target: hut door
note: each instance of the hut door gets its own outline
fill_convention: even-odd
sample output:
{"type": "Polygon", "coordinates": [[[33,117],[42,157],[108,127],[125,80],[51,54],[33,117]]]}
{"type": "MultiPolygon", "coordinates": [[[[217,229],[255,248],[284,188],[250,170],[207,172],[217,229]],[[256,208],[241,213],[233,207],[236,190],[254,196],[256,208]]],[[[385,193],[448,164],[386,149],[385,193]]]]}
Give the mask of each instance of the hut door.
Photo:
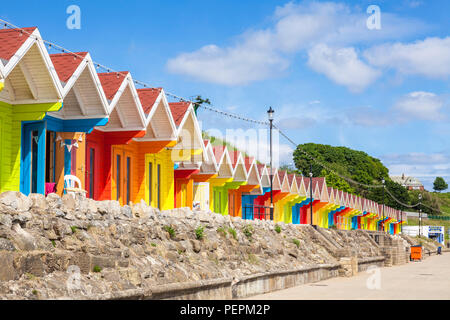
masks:
{"type": "Polygon", "coordinates": [[[209,209],[209,183],[201,182],[199,183],[194,183],[194,202],[199,204],[200,209],[203,210],[207,210],[208,207],[209,209]]]}
{"type": "Polygon", "coordinates": [[[33,123],[26,123],[22,125],[21,154],[21,182],[20,191],[26,195],[30,193],[38,193],[45,194],[45,167],[46,137],[45,122],[35,122],[33,123]]]}
{"type": "Polygon", "coordinates": [[[221,191],[215,189],[213,190],[214,204],[214,212],[217,213],[222,213],[221,208],[221,191]]]}
{"type": "Polygon", "coordinates": [[[228,195],[228,214],[232,216],[236,215],[235,214],[234,210],[235,204],[235,197],[234,193],[230,192],[228,195]]]}
{"type": "Polygon", "coordinates": [[[99,172],[100,168],[99,167],[101,159],[100,158],[100,154],[99,149],[97,144],[92,142],[88,141],[86,145],[86,172],[85,177],[87,194],[89,198],[97,200],[98,198],[98,191],[99,185],[98,187],[99,180],[98,178],[100,173],[99,172]]]}
{"type": "Polygon", "coordinates": [[[161,204],[162,174],[162,160],[158,159],[156,155],[147,154],[145,158],[146,159],[145,163],[146,173],[145,198],[147,203],[152,207],[161,209],[161,204]]]}
{"type": "Polygon", "coordinates": [[[181,186],[181,207],[187,207],[187,185],[186,183],[182,183],[181,186]]]}
{"type": "Polygon", "coordinates": [[[131,201],[132,191],[132,156],[130,152],[119,150],[121,151],[114,151],[113,154],[113,189],[112,191],[113,195],[113,199],[119,201],[121,205],[127,204],[131,201]]]}

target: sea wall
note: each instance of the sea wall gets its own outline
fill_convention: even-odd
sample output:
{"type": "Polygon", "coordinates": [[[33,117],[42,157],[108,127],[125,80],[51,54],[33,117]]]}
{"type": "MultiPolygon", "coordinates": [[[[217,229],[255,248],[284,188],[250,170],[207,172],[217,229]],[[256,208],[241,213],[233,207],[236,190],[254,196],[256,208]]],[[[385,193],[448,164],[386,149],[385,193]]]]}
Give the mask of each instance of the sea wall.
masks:
{"type": "Polygon", "coordinates": [[[160,212],[142,202],[121,207],[116,201],[96,201],[82,197],[32,194],[28,197],[18,192],[6,192],[0,195],[0,299],[223,299],[240,298],[339,276],[351,276],[366,269],[371,265],[380,265],[395,255],[386,248],[394,244],[400,246],[408,242],[384,234],[386,244],[379,245],[368,232],[358,230],[352,231],[316,229],[306,225],[275,224],[270,221],[248,221],[238,218],[184,208],[160,212]]]}

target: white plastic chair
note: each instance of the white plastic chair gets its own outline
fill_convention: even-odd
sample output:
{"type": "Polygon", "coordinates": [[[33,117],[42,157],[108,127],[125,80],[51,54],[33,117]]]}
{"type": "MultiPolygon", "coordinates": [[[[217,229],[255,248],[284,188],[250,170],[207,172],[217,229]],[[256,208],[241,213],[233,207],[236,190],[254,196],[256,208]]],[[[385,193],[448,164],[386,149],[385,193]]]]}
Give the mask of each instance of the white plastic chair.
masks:
{"type": "Polygon", "coordinates": [[[74,194],[80,193],[86,195],[87,191],[83,190],[81,187],[81,182],[79,178],[73,175],[65,175],[64,178],[64,189],[69,195],[69,193],[74,194]]]}

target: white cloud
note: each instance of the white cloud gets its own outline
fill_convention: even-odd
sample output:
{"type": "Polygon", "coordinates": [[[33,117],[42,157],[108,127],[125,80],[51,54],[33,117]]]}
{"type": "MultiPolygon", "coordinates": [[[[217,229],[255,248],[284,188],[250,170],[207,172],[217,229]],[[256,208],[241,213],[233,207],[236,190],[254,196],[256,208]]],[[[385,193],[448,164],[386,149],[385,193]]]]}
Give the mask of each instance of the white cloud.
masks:
{"type": "Polygon", "coordinates": [[[337,49],[331,48],[325,44],[319,44],[312,48],[308,53],[309,57],[308,64],[312,69],[327,76],[331,80],[340,85],[346,86],[351,92],[360,92],[375,81],[380,76],[380,72],[370,67],[359,59],[354,48],[343,48],[337,49]]]}
{"type": "Polygon", "coordinates": [[[416,119],[434,121],[438,121],[445,120],[446,116],[442,112],[444,106],[444,102],[442,98],[433,93],[420,91],[418,92],[413,92],[408,94],[399,100],[396,104],[393,109],[398,112],[403,119],[416,119]]]}
{"type": "Polygon", "coordinates": [[[282,130],[304,130],[305,128],[309,128],[320,123],[333,121],[336,115],[335,110],[328,108],[317,103],[310,103],[306,104],[299,104],[295,103],[282,105],[277,108],[276,115],[277,120],[276,123],[282,130]]]}
{"type": "Polygon", "coordinates": [[[390,175],[402,175],[403,173],[408,176],[412,176],[418,178],[425,186],[428,190],[432,190],[433,181],[438,176],[443,177],[448,183],[450,180],[450,154],[444,153],[432,153],[428,154],[419,152],[414,153],[400,154],[389,154],[381,157],[382,162],[388,167],[390,175]]]}
{"type": "Polygon", "coordinates": [[[169,60],[167,64],[169,71],[186,75],[191,76],[199,80],[226,85],[240,85],[247,84],[254,81],[265,79],[274,74],[278,74],[287,68],[288,62],[280,56],[269,50],[260,50],[256,47],[241,46],[223,49],[214,45],[209,45],[191,53],[184,53],[173,59],[169,60]]]}
{"type": "Polygon", "coordinates": [[[380,126],[395,125],[412,121],[419,120],[437,122],[445,121],[449,118],[446,108],[448,106],[445,102],[443,97],[430,92],[418,91],[409,93],[403,96],[392,106],[386,110],[382,110],[371,107],[366,107],[350,108],[342,113],[346,122],[349,123],[362,126],[380,126]]]}
{"type": "Polygon", "coordinates": [[[402,43],[386,44],[373,47],[365,51],[364,55],[372,65],[382,67],[394,69],[403,74],[408,75],[422,75],[431,78],[448,78],[450,75],[450,37],[442,38],[433,37],[407,44],[402,43]]]}
{"type": "MultiPolygon", "coordinates": [[[[425,28],[424,24],[416,20],[404,19],[388,13],[383,13],[383,28],[374,32],[367,29],[366,24],[367,15],[364,11],[342,4],[328,2],[324,3],[306,1],[299,4],[291,2],[281,7],[277,7],[273,16],[272,25],[265,29],[249,30],[238,36],[236,42],[230,46],[222,47],[215,44],[210,44],[192,52],[182,53],[168,61],[167,66],[170,72],[189,76],[197,80],[231,86],[247,84],[252,82],[280,76],[286,71],[295,55],[320,43],[325,43],[335,47],[351,46],[360,43],[392,39],[413,33],[425,28]]],[[[369,67],[365,66],[363,81],[370,81],[375,74],[369,67]]],[[[360,67],[361,62],[355,67],[360,67]]],[[[349,82],[345,79],[340,81],[349,82]]]]}

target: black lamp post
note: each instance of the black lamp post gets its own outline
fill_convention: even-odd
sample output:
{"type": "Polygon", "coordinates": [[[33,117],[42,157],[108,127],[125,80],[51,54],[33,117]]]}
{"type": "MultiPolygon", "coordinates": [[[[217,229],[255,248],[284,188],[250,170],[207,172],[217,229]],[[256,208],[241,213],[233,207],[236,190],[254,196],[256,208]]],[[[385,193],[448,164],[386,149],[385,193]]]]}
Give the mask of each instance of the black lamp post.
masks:
{"type": "Polygon", "coordinates": [[[271,106],[267,112],[270,125],[270,182],[271,192],[270,196],[271,198],[270,215],[270,219],[273,220],[273,171],[273,167],[272,160],[273,162],[272,153],[272,139],[273,119],[274,111],[271,106]]]}
{"type": "Polygon", "coordinates": [[[382,230],[384,233],[385,229],[384,225],[385,213],[385,179],[382,179],[383,189],[383,200],[382,217],[382,230]]]}
{"type": "Polygon", "coordinates": [[[422,194],[420,194],[418,195],[419,199],[419,237],[421,237],[421,230],[422,218],[421,214],[422,210],[421,206],[422,198],[422,194]]]}
{"type": "Polygon", "coordinates": [[[310,174],[309,172],[310,180],[310,210],[311,226],[313,226],[313,196],[312,187],[313,189],[312,183],[312,179],[313,175],[312,170],[312,162],[310,165],[310,174]]]}
{"type": "Polygon", "coordinates": [[[403,212],[401,209],[400,215],[400,219],[401,217],[400,222],[400,230],[398,231],[402,232],[402,228],[403,218],[403,212]]]}

